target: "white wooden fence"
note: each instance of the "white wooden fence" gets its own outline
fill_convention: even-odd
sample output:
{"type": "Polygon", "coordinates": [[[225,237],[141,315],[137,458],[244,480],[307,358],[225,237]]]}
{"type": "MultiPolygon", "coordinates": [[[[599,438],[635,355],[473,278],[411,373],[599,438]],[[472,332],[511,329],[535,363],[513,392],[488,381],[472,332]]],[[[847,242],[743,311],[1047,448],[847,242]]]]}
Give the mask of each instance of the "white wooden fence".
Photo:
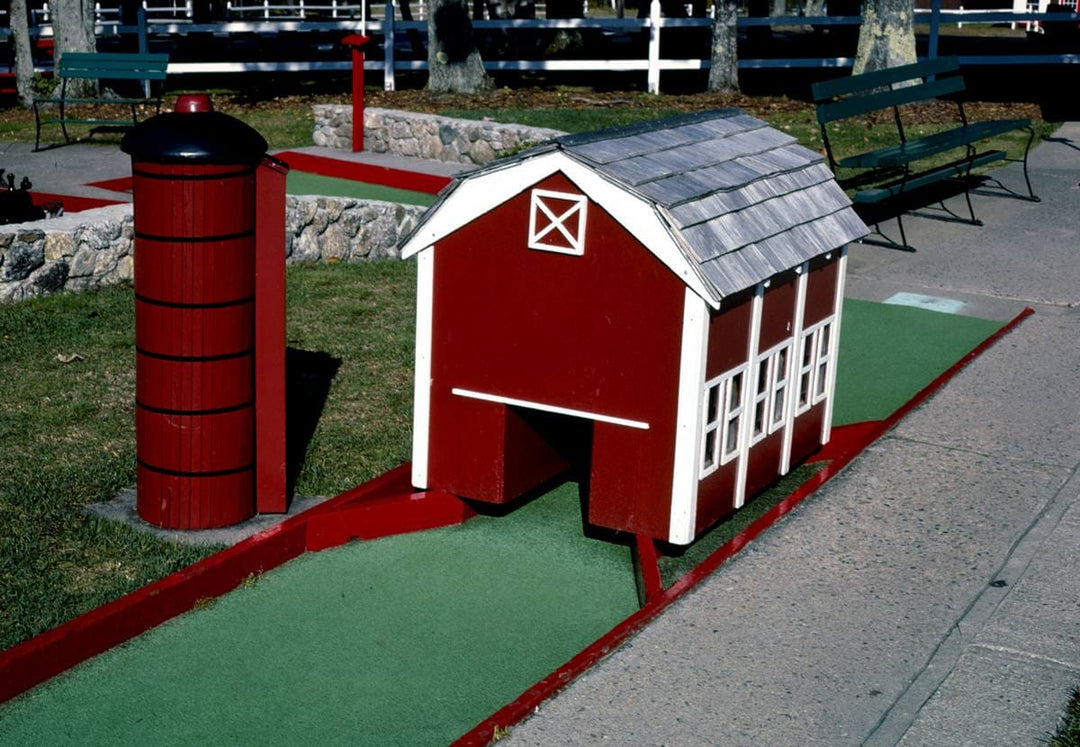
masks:
{"type": "MultiPolygon", "coordinates": [[[[392,0],[381,7],[378,16],[369,19],[363,12],[365,3],[340,0],[296,0],[290,5],[283,5],[281,0],[232,0],[229,13],[255,19],[196,24],[192,22],[191,0],[145,0],[138,26],[121,26],[115,10],[104,10],[99,18],[98,35],[137,34],[143,50],[154,37],[195,33],[270,35],[302,31],[354,33],[359,31],[380,40],[364,69],[382,73],[384,89],[394,90],[398,71],[427,69],[427,61],[395,59],[395,42],[403,41],[410,31],[426,37],[427,25],[425,20],[403,21],[392,0]],[[299,17],[285,17],[285,10],[299,17]],[[317,13],[322,20],[311,20],[317,13]]],[[[660,38],[665,29],[711,27],[711,18],[661,18],[659,0],[653,0],[648,18],[501,19],[472,21],[477,30],[496,29],[512,33],[517,30],[594,29],[632,34],[647,33],[648,43],[646,57],[593,60],[484,60],[486,69],[498,71],[595,71],[645,73],[648,92],[659,93],[661,71],[708,70],[711,61],[703,57],[660,58],[660,38]]],[[[1017,12],[1011,9],[995,11],[942,11],[939,0],[935,0],[933,10],[916,12],[915,23],[930,24],[930,57],[937,55],[938,28],[941,23],[1001,23],[1080,22],[1078,13],[1017,12]]],[[[293,61],[240,61],[172,62],[167,71],[172,75],[213,73],[343,71],[352,68],[348,60],[297,60],[293,61]]],[[[960,56],[961,65],[1080,64],[1080,54],[1032,54],[960,56]]],[[[859,25],[860,16],[784,17],[739,17],[739,27],[859,25]]],[[[739,69],[839,68],[853,65],[851,57],[782,59],[739,59],[739,69]]],[[[51,28],[44,23],[34,31],[43,36],[51,36],[51,28]]],[[[413,18],[422,18],[422,2],[417,2],[413,18]]]]}

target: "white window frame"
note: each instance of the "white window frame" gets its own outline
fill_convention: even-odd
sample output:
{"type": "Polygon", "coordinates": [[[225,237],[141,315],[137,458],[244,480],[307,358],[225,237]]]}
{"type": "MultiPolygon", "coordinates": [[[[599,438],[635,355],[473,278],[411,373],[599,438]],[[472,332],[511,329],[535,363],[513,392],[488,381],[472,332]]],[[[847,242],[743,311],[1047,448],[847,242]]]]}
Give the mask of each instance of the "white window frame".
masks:
{"type": "Polygon", "coordinates": [[[588,200],[585,195],[540,189],[531,190],[528,248],[543,251],[576,256],[583,256],[585,249],[585,242],[588,200]],[[549,205],[545,203],[545,199],[554,199],[571,203],[561,214],[556,215],[549,205]],[[561,234],[570,246],[566,247],[560,245],[545,243],[546,236],[553,233],[561,234]],[[564,224],[575,212],[579,212],[577,230],[573,236],[564,224]],[[549,222],[543,229],[537,230],[538,216],[542,212],[549,222]]]}
{"type": "Polygon", "coordinates": [[[830,339],[835,328],[835,316],[830,316],[804,330],[800,338],[798,375],[795,379],[797,408],[796,415],[801,415],[828,397],[828,374],[832,364],[831,343],[822,345],[824,330],[828,327],[830,339]],[[803,349],[808,342],[811,347],[809,363],[804,362],[803,349]],[[803,402],[803,377],[807,375],[808,396],[803,402]],[[820,384],[823,364],[826,384],[823,390],[820,384]]]}
{"type": "Polygon", "coordinates": [[[832,351],[835,328],[832,316],[823,322],[817,332],[819,339],[816,346],[817,352],[815,357],[814,384],[812,402],[816,405],[828,398],[830,394],[829,380],[831,370],[833,366],[833,358],[832,351]],[[826,332],[828,332],[828,340],[825,340],[826,332]]]}
{"type": "Polygon", "coordinates": [[[793,340],[789,339],[775,348],[770,364],[772,370],[770,391],[768,401],[768,433],[771,434],[785,427],[790,399],[788,395],[790,391],[793,340]],[[780,405],[780,413],[776,412],[778,398],[782,398],[780,405]],[[781,371],[781,357],[783,357],[783,363],[781,371]]]}
{"type": "Polygon", "coordinates": [[[785,427],[787,410],[790,405],[790,399],[787,395],[790,388],[793,340],[789,338],[757,356],[755,363],[757,373],[750,426],[751,437],[750,446],[758,443],[768,436],[785,427]],[[779,418],[774,417],[776,400],[782,391],[784,398],[779,418]],[[786,350],[783,378],[778,378],[780,353],[786,350]],[[763,418],[761,431],[756,431],[758,406],[763,407],[762,414],[763,418]],[[761,378],[764,368],[764,379],[761,378]]]}
{"type": "Polygon", "coordinates": [[[820,338],[818,331],[821,325],[817,325],[804,331],[800,338],[798,365],[797,375],[795,379],[796,397],[796,416],[802,415],[813,407],[814,382],[814,373],[816,369],[818,343],[820,338]],[[808,361],[805,352],[809,345],[809,352],[808,361]],[[805,388],[803,384],[804,376],[806,383],[805,388]]]}
{"type": "Polygon", "coordinates": [[[704,478],[716,471],[720,467],[738,458],[740,454],[743,429],[739,419],[743,417],[745,411],[747,384],[747,364],[742,364],[706,382],[703,392],[702,407],[702,430],[700,464],[700,479],[704,478]],[[714,417],[710,418],[709,406],[710,396],[715,391],[717,405],[714,417]],[[736,378],[740,378],[739,390],[734,402],[731,394],[731,385],[736,378]],[[734,444],[729,437],[730,425],[733,421],[737,423],[734,444]],[[709,433],[713,434],[711,449],[709,446],[709,433]]]}

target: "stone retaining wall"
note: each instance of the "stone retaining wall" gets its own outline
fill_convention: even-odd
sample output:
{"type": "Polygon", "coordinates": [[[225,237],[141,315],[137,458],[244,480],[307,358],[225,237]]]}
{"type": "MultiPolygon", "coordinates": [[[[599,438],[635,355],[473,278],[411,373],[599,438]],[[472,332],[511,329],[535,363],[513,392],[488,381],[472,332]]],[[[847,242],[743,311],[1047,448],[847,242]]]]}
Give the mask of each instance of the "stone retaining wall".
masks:
{"type": "MultiPolygon", "coordinates": [[[[0,302],[21,300],[60,291],[81,291],[132,280],[133,266],[133,224],[130,204],[105,207],[38,222],[0,226],[0,302]]],[[[358,261],[398,256],[398,239],[414,226],[425,208],[386,202],[333,197],[288,196],[286,207],[286,262],[325,261],[358,261]]]]}
{"type": "MultiPolygon", "coordinates": [[[[503,154],[565,134],[557,130],[483,121],[459,119],[434,115],[368,107],[365,111],[364,147],[366,151],[432,159],[443,161],[482,165],[503,154]]],[[[314,105],[313,110],[315,122],[313,140],[316,145],[331,148],[352,149],[352,105],[314,105]]]]}

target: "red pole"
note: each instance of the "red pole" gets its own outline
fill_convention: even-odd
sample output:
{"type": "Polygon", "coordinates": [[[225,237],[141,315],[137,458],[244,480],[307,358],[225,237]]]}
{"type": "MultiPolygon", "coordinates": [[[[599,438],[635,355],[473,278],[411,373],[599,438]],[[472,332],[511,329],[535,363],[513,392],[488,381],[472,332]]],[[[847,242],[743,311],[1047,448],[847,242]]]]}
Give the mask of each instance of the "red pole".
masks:
{"type": "Polygon", "coordinates": [[[352,129],[352,152],[363,152],[364,141],[364,57],[363,46],[371,39],[366,35],[354,34],[343,38],[342,43],[352,48],[352,100],[353,106],[352,129]]]}

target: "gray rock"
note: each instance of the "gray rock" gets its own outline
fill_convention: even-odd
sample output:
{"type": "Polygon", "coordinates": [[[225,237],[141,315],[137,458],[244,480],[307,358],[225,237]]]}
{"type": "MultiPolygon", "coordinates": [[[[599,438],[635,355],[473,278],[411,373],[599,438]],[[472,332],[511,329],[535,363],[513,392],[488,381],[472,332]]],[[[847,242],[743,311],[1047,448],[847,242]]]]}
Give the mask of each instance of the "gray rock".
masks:
{"type": "Polygon", "coordinates": [[[17,243],[13,245],[9,252],[3,271],[3,278],[7,280],[24,280],[35,270],[43,265],[45,261],[43,240],[35,244],[23,241],[22,237],[27,234],[21,234],[17,243]]]}
{"type": "Polygon", "coordinates": [[[54,293],[63,289],[69,273],[69,267],[67,262],[61,259],[43,266],[30,277],[31,284],[41,293],[54,293]]]}

